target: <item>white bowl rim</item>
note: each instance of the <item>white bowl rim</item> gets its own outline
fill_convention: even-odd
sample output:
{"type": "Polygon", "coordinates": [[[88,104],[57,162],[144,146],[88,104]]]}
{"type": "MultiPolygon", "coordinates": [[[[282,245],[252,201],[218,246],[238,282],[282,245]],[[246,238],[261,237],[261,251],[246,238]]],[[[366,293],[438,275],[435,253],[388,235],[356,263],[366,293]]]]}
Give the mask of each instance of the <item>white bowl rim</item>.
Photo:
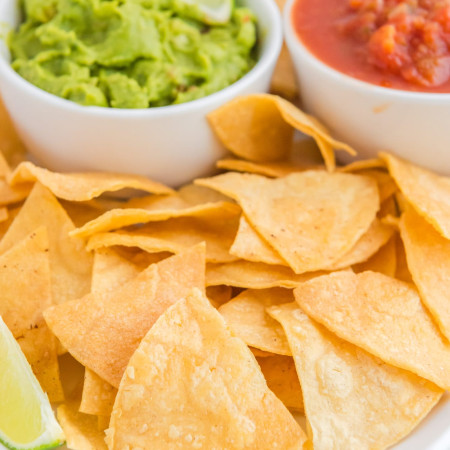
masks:
{"type": "MultiPolygon", "coordinates": [[[[283,11],[283,25],[285,37],[288,47],[293,48],[300,53],[302,58],[318,70],[342,84],[359,91],[363,91],[384,96],[384,100],[388,97],[394,99],[409,102],[426,101],[435,103],[446,102],[450,100],[450,93],[440,93],[430,92],[410,91],[380,86],[352,77],[328,65],[322,61],[309,50],[303,43],[294,29],[292,21],[292,10],[294,3],[302,0],[288,0],[283,11]]],[[[296,56],[290,54],[293,58],[296,56]]]]}
{"type": "Polygon", "coordinates": [[[283,41],[282,20],[278,8],[273,0],[259,0],[268,10],[268,15],[270,23],[266,30],[261,31],[272,38],[267,40],[266,47],[252,69],[236,82],[217,92],[195,100],[180,104],[138,109],[124,109],[94,106],[84,106],[44,91],[26,80],[13,70],[9,62],[0,56],[0,75],[5,77],[10,82],[30,96],[34,96],[39,100],[73,113],[80,113],[92,116],[96,116],[120,118],[149,118],[171,116],[201,110],[205,108],[210,109],[235,97],[248,87],[252,85],[253,81],[267,72],[278,57],[283,41]]]}

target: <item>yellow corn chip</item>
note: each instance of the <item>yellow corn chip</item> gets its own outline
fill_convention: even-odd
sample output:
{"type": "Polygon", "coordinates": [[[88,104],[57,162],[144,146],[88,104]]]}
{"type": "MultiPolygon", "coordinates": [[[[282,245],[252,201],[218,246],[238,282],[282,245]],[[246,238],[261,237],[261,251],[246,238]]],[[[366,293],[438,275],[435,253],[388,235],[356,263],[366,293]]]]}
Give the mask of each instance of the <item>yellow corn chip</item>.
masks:
{"type": "Polygon", "coordinates": [[[329,275],[313,279],[294,289],[295,299],[306,313],[342,338],[366,350],[389,364],[405,369],[433,382],[444,389],[450,389],[450,344],[445,339],[425,309],[414,286],[375,272],[365,272],[358,274],[350,272],[336,272],[329,275]]]}
{"type": "Polygon", "coordinates": [[[33,185],[31,184],[22,185],[11,187],[4,179],[0,179],[0,205],[9,205],[20,202],[26,198],[29,194],[33,185]]]}
{"type": "Polygon", "coordinates": [[[269,388],[283,403],[288,408],[295,411],[303,412],[303,398],[298,376],[296,370],[294,362],[292,357],[286,356],[275,355],[272,356],[257,358],[257,360],[263,373],[269,388]]]}
{"type": "Polygon", "coordinates": [[[266,352],[252,347],[249,347],[249,348],[255,357],[260,358],[264,358],[272,356],[274,356],[274,354],[270,352],[266,352]]]}
{"type": "Polygon", "coordinates": [[[41,225],[46,225],[49,239],[49,248],[53,301],[58,304],[70,299],[78,298],[88,293],[90,289],[92,266],[92,256],[85,250],[83,241],[77,238],[69,236],[69,232],[73,230],[74,226],[64,210],[50,191],[37,182],[31,193],[0,243],[0,253],[3,253],[41,225]]]}
{"type": "Polygon", "coordinates": [[[211,286],[206,289],[206,295],[212,304],[217,308],[223,304],[231,300],[232,296],[232,287],[223,285],[217,286],[211,286]]]}
{"type": "Polygon", "coordinates": [[[254,357],[241,340],[232,336],[221,317],[197,288],[187,298],[179,301],[164,313],[145,337],[132,357],[123,377],[111,418],[107,441],[109,450],[123,449],[127,444],[132,448],[169,448],[182,447],[262,449],[272,449],[276,446],[282,449],[301,448],[306,440],[304,433],[288,411],[269,389],[254,357]]]}
{"type": "Polygon", "coordinates": [[[217,190],[235,199],[241,206],[249,222],[260,235],[274,248],[296,273],[300,273],[325,269],[349,251],[367,230],[374,219],[379,206],[378,190],[375,182],[370,178],[357,175],[319,171],[306,171],[276,179],[270,179],[257,175],[233,173],[227,173],[212,178],[196,180],[197,183],[217,190]]]}
{"type": "Polygon", "coordinates": [[[403,213],[400,224],[401,236],[405,248],[408,266],[422,299],[445,336],[450,342],[450,300],[449,296],[450,288],[450,241],[444,238],[422,217],[410,208],[403,213]]]}
{"type": "Polygon", "coordinates": [[[218,309],[235,335],[239,337],[248,345],[261,350],[281,355],[291,355],[290,350],[285,335],[281,326],[276,321],[266,314],[266,307],[290,302],[294,300],[293,294],[291,290],[280,288],[271,288],[273,289],[251,290],[246,290],[218,309]]]}
{"type": "Polygon", "coordinates": [[[225,147],[239,157],[257,162],[267,162],[282,159],[287,156],[292,144],[293,129],[281,116],[273,96],[265,95],[252,95],[235,99],[209,114],[208,119],[213,129],[225,147]]]}
{"type": "Polygon", "coordinates": [[[119,288],[110,292],[92,293],[78,300],[71,301],[46,310],[44,315],[49,327],[73,356],[115,387],[119,385],[124,370],[131,356],[142,338],[161,314],[172,304],[196,286],[204,290],[204,245],[199,245],[189,250],[150,266],[136,277],[119,288]]]}
{"type": "Polygon", "coordinates": [[[151,193],[160,194],[172,192],[171,189],[159,183],[137,175],[128,175],[98,172],[99,173],[60,173],[52,172],[44,168],[39,167],[30,162],[22,162],[14,171],[11,175],[9,180],[12,186],[23,183],[38,181],[49,189],[56,197],[72,201],[87,201],[99,196],[106,192],[115,192],[125,188],[130,188],[145,191],[151,193]]]}
{"type": "Polygon", "coordinates": [[[100,416],[110,416],[117,393],[117,389],[103,379],[90,369],[86,368],[81,402],[79,406],[79,411],[82,413],[100,416]]]}
{"type": "Polygon", "coordinates": [[[397,185],[391,176],[387,172],[383,170],[373,169],[366,169],[358,172],[359,176],[360,175],[368,176],[374,179],[377,183],[379,191],[380,204],[384,201],[389,198],[398,191],[397,185]]]}
{"type": "Polygon", "coordinates": [[[313,272],[297,275],[288,267],[239,260],[234,262],[222,264],[208,264],[206,268],[206,286],[211,286],[224,285],[242,288],[255,289],[263,289],[275,287],[293,288],[306,281],[314,277],[324,274],[326,272],[313,272]]]}
{"type": "Polygon", "coordinates": [[[368,271],[379,272],[391,277],[395,277],[397,264],[396,259],[396,237],[394,236],[369,259],[363,263],[357,264],[352,267],[356,274],[357,273],[368,271]]]}
{"type": "Polygon", "coordinates": [[[371,169],[385,169],[386,165],[381,158],[371,158],[373,159],[358,160],[344,166],[336,168],[338,171],[347,172],[357,172],[362,170],[371,169]]]}
{"type": "Polygon", "coordinates": [[[316,450],[349,449],[382,449],[394,444],[410,432],[423,418],[438,401],[443,391],[433,384],[409,372],[388,365],[355,346],[340,339],[312,320],[294,303],[285,305],[272,307],[268,310],[273,317],[280,321],[285,329],[299,375],[303,393],[305,410],[311,433],[310,437],[316,450]]]}
{"type": "Polygon", "coordinates": [[[18,162],[23,159],[25,153],[25,149],[16,131],[14,126],[1,98],[0,99],[0,150],[3,154],[10,164],[14,165],[18,162]]]}
{"type": "Polygon", "coordinates": [[[89,415],[78,412],[78,402],[69,402],[59,406],[57,410],[57,419],[63,430],[65,435],[68,448],[79,450],[107,450],[107,446],[105,442],[105,433],[98,430],[98,422],[97,417],[93,415],[89,415]]]}
{"type": "Polygon", "coordinates": [[[380,153],[380,157],[387,163],[390,174],[396,182],[399,188],[410,204],[447,239],[450,239],[450,178],[441,176],[386,153],[380,153]]]}
{"type": "Polygon", "coordinates": [[[298,90],[295,72],[289,51],[285,43],[283,44],[275,69],[272,77],[270,89],[274,94],[280,95],[291,100],[296,100],[299,92],[298,90]]]}
{"type": "Polygon", "coordinates": [[[9,213],[7,208],[5,207],[0,207],[0,222],[8,221],[7,220],[9,216],[9,213]]]}
{"type": "Polygon", "coordinates": [[[396,267],[395,278],[409,283],[413,282],[412,276],[409,270],[407,262],[405,250],[404,245],[402,241],[397,234],[395,244],[396,242],[396,267]]]}
{"type": "Polygon", "coordinates": [[[172,218],[193,217],[207,217],[209,218],[221,216],[239,215],[240,209],[237,205],[227,202],[216,202],[214,203],[208,203],[181,209],[171,209],[151,210],[130,208],[126,209],[115,209],[107,212],[96,219],[75,230],[72,234],[73,236],[86,237],[90,236],[94,234],[121,228],[132,225],[151,222],[164,221],[172,218]]]}

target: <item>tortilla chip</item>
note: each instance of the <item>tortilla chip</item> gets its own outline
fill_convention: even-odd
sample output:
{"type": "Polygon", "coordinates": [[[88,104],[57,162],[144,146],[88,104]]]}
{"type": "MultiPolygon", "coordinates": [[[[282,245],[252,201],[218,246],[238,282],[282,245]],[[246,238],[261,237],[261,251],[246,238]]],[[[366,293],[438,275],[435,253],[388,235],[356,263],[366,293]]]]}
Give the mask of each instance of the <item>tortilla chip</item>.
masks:
{"type": "Polygon", "coordinates": [[[132,357],[122,380],[107,433],[107,442],[110,450],[122,449],[127,445],[136,448],[169,448],[182,447],[268,449],[279,448],[301,448],[306,440],[304,433],[288,411],[269,389],[254,357],[242,341],[232,336],[223,319],[199,290],[195,289],[186,299],[182,299],[166,311],[147,334],[132,357]]]}
{"type": "Polygon", "coordinates": [[[276,179],[270,179],[257,175],[233,173],[227,173],[212,178],[196,180],[196,183],[215,189],[235,199],[241,206],[247,219],[257,232],[274,248],[296,273],[300,273],[324,269],[332,264],[349,251],[367,230],[374,219],[379,206],[378,190],[375,182],[370,178],[351,174],[329,173],[322,171],[307,171],[276,179]]]}
{"type": "Polygon", "coordinates": [[[306,281],[314,277],[325,274],[323,271],[313,272],[297,275],[289,267],[274,265],[269,265],[262,263],[257,263],[241,260],[224,264],[208,264],[206,268],[206,286],[212,286],[223,285],[249,289],[263,289],[276,287],[293,288],[306,281]]]}
{"type": "Polygon", "coordinates": [[[260,94],[237,98],[225,104],[208,115],[208,119],[213,129],[225,147],[237,156],[256,162],[267,162],[286,158],[291,148],[294,130],[282,117],[274,100],[274,96],[260,94]]]}
{"type": "Polygon", "coordinates": [[[8,209],[8,216],[6,220],[0,222],[0,242],[1,240],[8,230],[10,226],[19,212],[21,208],[22,207],[15,207],[17,208],[8,209]]]}
{"type": "Polygon", "coordinates": [[[264,358],[268,357],[275,356],[274,354],[270,352],[266,352],[258,349],[257,348],[249,347],[249,348],[255,357],[260,358],[264,358]]]}
{"type": "Polygon", "coordinates": [[[294,68],[290,54],[286,44],[283,44],[271,81],[270,89],[272,93],[282,96],[291,100],[297,100],[299,92],[294,68]]]}
{"type": "Polygon", "coordinates": [[[399,188],[408,201],[416,210],[421,215],[439,231],[446,239],[450,239],[450,178],[441,176],[427,170],[414,165],[402,159],[386,153],[380,153],[380,157],[387,163],[390,174],[396,182],[399,188]]]}
{"type": "Polygon", "coordinates": [[[397,217],[399,214],[399,212],[396,201],[396,197],[395,195],[386,199],[382,202],[380,204],[380,209],[377,214],[378,218],[383,218],[387,216],[397,217]]]}
{"type": "Polygon", "coordinates": [[[281,256],[257,233],[249,223],[245,216],[241,215],[239,224],[239,228],[234,241],[229,251],[232,255],[249,261],[288,266],[287,262],[281,258],[281,256]]]}
{"type": "Polygon", "coordinates": [[[367,231],[358,241],[350,251],[329,267],[327,269],[331,271],[346,268],[352,265],[366,261],[372,256],[390,239],[394,232],[394,228],[384,224],[377,219],[376,218],[367,231]]]}
{"type": "Polygon", "coordinates": [[[66,438],[67,447],[72,449],[81,450],[107,450],[107,446],[105,442],[105,433],[98,430],[98,421],[96,416],[85,414],[78,412],[78,402],[69,402],[58,407],[57,412],[57,419],[63,430],[66,438]]]}
{"type": "Polygon", "coordinates": [[[1,98],[0,99],[0,150],[11,165],[15,166],[18,162],[24,158],[25,148],[17,133],[7,110],[1,98]]]}
{"type": "Polygon", "coordinates": [[[358,172],[358,174],[370,177],[374,179],[377,183],[379,191],[380,204],[384,201],[389,198],[398,191],[397,185],[393,179],[385,170],[371,169],[366,169],[358,172]]]}
{"type": "Polygon", "coordinates": [[[87,237],[94,234],[113,230],[126,227],[131,225],[162,221],[175,218],[198,217],[196,218],[238,215],[241,209],[235,204],[227,202],[216,202],[214,203],[208,203],[181,209],[171,209],[151,210],[130,208],[126,209],[115,209],[107,212],[96,219],[75,230],[71,235],[81,237],[87,237]]]}
{"type": "Polygon", "coordinates": [[[255,162],[237,159],[226,159],[217,161],[216,166],[221,169],[225,169],[230,171],[245,172],[275,178],[282,177],[292,173],[301,172],[313,168],[312,165],[301,164],[285,161],[266,163],[255,163],[255,162]]]}
{"type": "Polygon", "coordinates": [[[402,241],[398,235],[396,237],[396,267],[395,278],[405,282],[412,283],[413,281],[411,273],[408,267],[404,245],[402,241]]]}
{"type": "Polygon", "coordinates": [[[31,193],[0,243],[0,253],[3,253],[41,225],[46,226],[49,240],[49,250],[53,300],[57,304],[85,295],[90,289],[92,266],[92,256],[85,250],[83,241],[77,238],[69,236],[69,232],[73,230],[74,226],[67,214],[50,191],[40,184],[36,183],[31,193]]]}
{"type": "Polygon", "coordinates": [[[389,364],[408,370],[436,384],[446,390],[450,389],[450,344],[444,338],[424,307],[414,286],[375,272],[365,272],[358,274],[350,272],[336,272],[329,275],[313,279],[296,288],[294,292],[296,301],[306,313],[342,338],[360,347],[389,364]]]}
{"type": "Polygon", "coordinates": [[[110,416],[117,393],[117,389],[103,379],[90,369],[86,368],[82,394],[82,399],[78,409],[82,413],[100,416],[110,416]]]}
{"type": "Polygon", "coordinates": [[[31,190],[33,185],[29,184],[18,186],[11,187],[4,179],[0,179],[0,205],[4,206],[14,204],[20,202],[26,198],[29,194],[31,190]]]}
{"type": "Polygon", "coordinates": [[[395,277],[397,265],[396,259],[396,236],[394,236],[369,259],[363,263],[357,264],[352,267],[355,273],[367,271],[379,272],[391,277],[395,277]]]}
{"type": "Polygon", "coordinates": [[[411,208],[402,214],[400,225],[401,237],[405,248],[408,266],[423,301],[444,335],[450,340],[450,300],[449,296],[450,288],[450,241],[444,238],[422,217],[411,208]]]}
{"type": "Polygon", "coordinates": [[[371,169],[385,169],[386,165],[384,161],[380,158],[371,158],[373,159],[357,160],[344,166],[338,167],[337,170],[343,172],[358,172],[362,170],[371,169]]]}
{"type": "Polygon", "coordinates": [[[292,290],[280,288],[271,288],[273,289],[253,290],[246,290],[218,309],[235,335],[239,337],[248,345],[264,351],[276,354],[290,356],[291,354],[285,335],[282,328],[279,323],[266,314],[266,307],[280,304],[290,302],[294,300],[292,290]]]}
{"type": "Polygon", "coordinates": [[[129,282],[110,292],[92,293],[78,300],[71,301],[46,310],[44,315],[49,327],[76,359],[117,388],[127,363],[143,337],[157,319],[168,307],[195,287],[204,289],[204,245],[201,244],[185,252],[150,266],[129,282]]]}
{"type": "Polygon", "coordinates": [[[275,355],[270,357],[256,358],[269,388],[283,403],[289,409],[300,412],[304,412],[303,398],[298,376],[296,371],[294,362],[292,357],[286,356],[275,355]]]}
{"type": "Polygon", "coordinates": [[[0,222],[3,222],[7,220],[9,216],[9,213],[7,208],[5,207],[0,207],[0,222]]]}
{"type": "Polygon", "coordinates": [[[310,428],[311,439],[315,449],[382,449],[390,446],[404,437],[417,425],[438,401],[444,392],[433,384],[411,373],[388,365],[355,346],[337,337],[303,313],[295,303],[269,308],[270,314],[283,324],[292,351],[302,387],[306,415],[310,428]]]}
{"type": "Polygon", "coordinates": [[[92,173],[60,173],[52,172],[44,168],[39,167],[28,161],[20,164],[11,175],[9,180],[12,186],[23,183],[38,181],[49,189],[56,197],[72,201],[87,201],[99,196],[106,192],[115,192],[126,188],[130,188],[140,190],[151,193],[159,194],[170,193],[171,189],[159,183],[142,176],[107,173],[102,172],[92,173]]]}
{"type": "Polygon", "coordinates": [[[80,397],[84,379],[85,367],[73,358],[69,353],[66,353],[58,358],[60,370],[60,377],[64,392],[65,398],[69,400],[72,399],[79,399],[80,397]]]}
{"type": "MultiPolygon", "coordinates": [[[[64,393],[60,378],[60,373],[57,355],[57,341],[45,323],[43,323],[38,326],[24,331],[17,339],[20,346],[43,390],[47,393],[48,397],[51,402],[60,402],[64,400],[64,393]]],[[[49,285],[48,290],[51,290],[49,285]]]]}
{"type": "Polygon", "coordinates": [[[213,306],[217,308],[227,302],[231,300],[233,292],[232,287],[223,285],[217,286],[211,286],[206,289],[206,295],[209,300],[213,306]]]}

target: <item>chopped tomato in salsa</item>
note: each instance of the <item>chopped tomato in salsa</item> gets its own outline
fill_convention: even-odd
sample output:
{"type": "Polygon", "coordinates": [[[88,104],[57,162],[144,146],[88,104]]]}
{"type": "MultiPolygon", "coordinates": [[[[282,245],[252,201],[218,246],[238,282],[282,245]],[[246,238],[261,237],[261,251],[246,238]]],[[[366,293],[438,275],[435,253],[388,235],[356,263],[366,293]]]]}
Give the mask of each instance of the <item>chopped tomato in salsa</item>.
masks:
{"type": "Polygon", "coordinates": [[[345,73],[369,82],[395,88],[433,92],[450,92],[450,0],[297,0],[293,10],[293,23],[299,37],[310,50],[324,62],[345,73]]]}

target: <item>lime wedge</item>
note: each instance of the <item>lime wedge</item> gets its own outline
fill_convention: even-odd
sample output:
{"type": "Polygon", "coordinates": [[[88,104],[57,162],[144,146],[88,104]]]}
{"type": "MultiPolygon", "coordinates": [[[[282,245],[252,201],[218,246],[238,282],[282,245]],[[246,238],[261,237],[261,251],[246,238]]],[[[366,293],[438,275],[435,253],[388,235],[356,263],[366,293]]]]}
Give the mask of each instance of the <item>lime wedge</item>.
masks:
{"type": "Polygon", "coordinates": [[[230,20],[234,4],[234,0],[175,0],[175,9],[179,12],[187,16],[209,25],[215,25],[226,24],[230,20]]]}
{"type": "Polygon", "coordinates": [[[56,420],[47,396],[43,391],[32,371],[30,366],[15,339],[0,316],[0,449],[4,446],[9,449],[48,449],[61,445],[64,441],[63,431],[56,420]]]}

